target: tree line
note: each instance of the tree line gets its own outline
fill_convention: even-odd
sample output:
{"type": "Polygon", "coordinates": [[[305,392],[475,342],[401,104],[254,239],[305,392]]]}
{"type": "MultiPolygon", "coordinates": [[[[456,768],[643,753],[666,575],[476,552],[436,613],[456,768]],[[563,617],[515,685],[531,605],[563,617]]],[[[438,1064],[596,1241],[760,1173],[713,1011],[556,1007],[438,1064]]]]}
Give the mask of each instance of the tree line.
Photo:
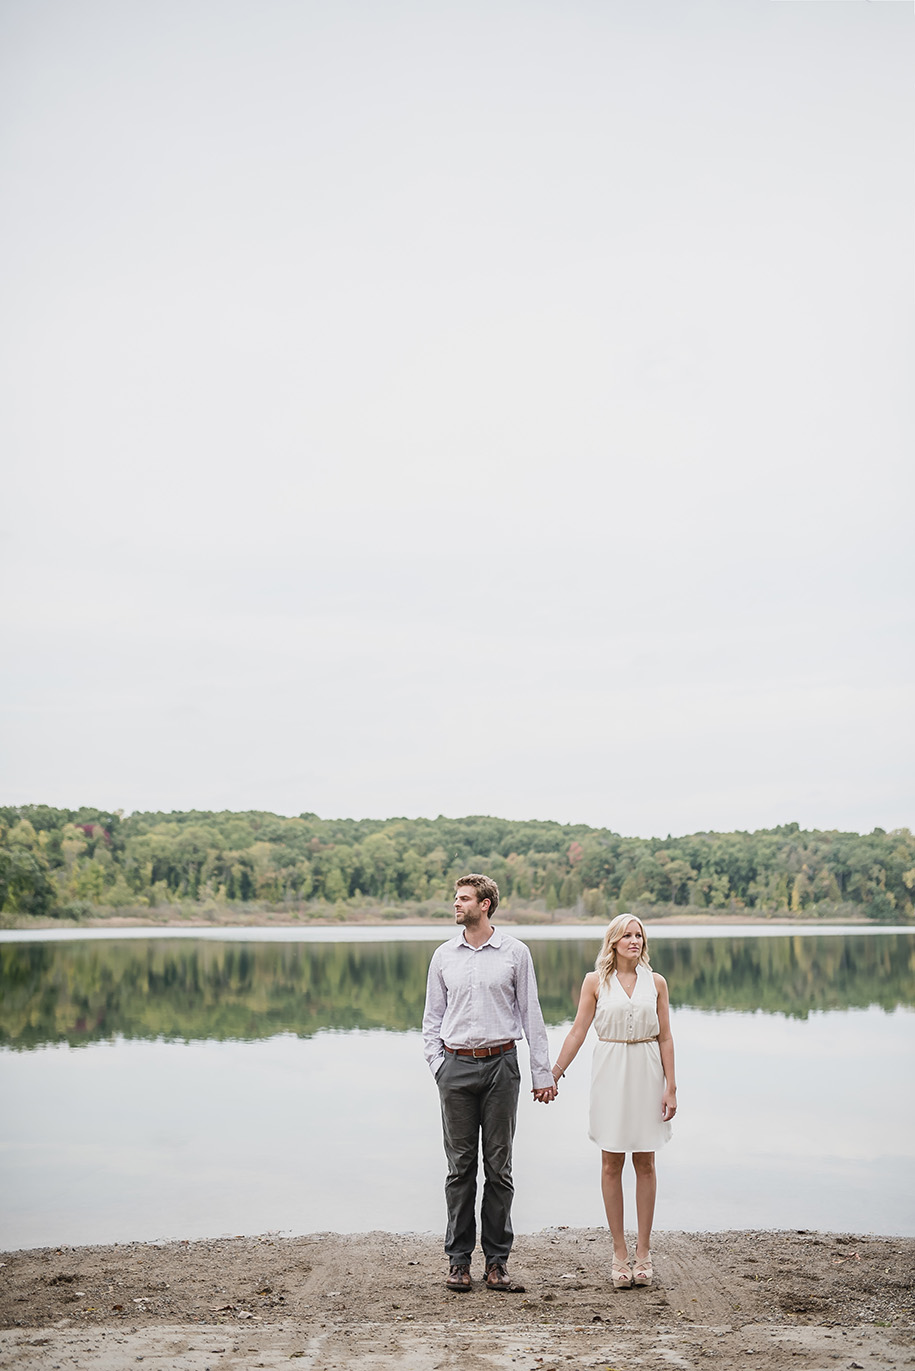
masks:
{"type": "Polygon", "coordinates": [[[483,870],[497,879],[504,900],[518,908],[573,909],[586,917],[603,918],[618,911],[668,906],[818,916],[855,911],[882,922],[909,921],[915,912],[915,838],[908,829],[875,829],[869,834],[801,829],[796,822],[752,832],[704,832],[666,839],[625,837],[610,830],[546,821],[514,821],[485,816],[428,819],[328,820],[309,812],[290,818],[265,812],[133,812],[27,806],[0,807],[0,912],[77,918],[94,909],[143,909],[178,904],[209,908],[259,902],[262,907],[287,906],[304,913],[372,906],[448,912],[454,879],[468,870],[483,870]]]}

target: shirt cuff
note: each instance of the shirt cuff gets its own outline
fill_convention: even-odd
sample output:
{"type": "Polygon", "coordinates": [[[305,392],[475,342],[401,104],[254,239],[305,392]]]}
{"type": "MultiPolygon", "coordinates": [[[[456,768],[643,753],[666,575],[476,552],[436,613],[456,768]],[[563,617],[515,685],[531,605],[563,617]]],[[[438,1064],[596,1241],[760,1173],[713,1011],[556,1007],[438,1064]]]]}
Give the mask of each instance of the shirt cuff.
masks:
{"type": "Polygon", "coordinates": [[[437,1077],[439,1071],[445,1060],[445,1055],[443,1051],[440,1055],[433,1059],[429,1064],[433,1075],[437,1077]]]}
{"type": "Polygon", "coordinates": [[[553,1087],[556,1084],[551,1070],[539,1071],[532,1071],[532,1077],[533,1089],[541,1089],[553,1087]]]}

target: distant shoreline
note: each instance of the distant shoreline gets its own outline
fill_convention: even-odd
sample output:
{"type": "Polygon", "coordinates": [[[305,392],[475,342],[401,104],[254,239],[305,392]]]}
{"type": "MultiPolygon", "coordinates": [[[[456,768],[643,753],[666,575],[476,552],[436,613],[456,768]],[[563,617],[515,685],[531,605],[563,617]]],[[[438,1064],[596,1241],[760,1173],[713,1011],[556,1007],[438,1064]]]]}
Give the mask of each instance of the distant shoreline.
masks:
{"type": "MultiPolygon", "coordinates": [[[[285,911],[221,909],[204,913],[185,913],[173,906],[157,911],[103,915],[86,915],[76,919],[45,916],[7,915],[0,924],[0,929],[36,932],[55,929],[172,928],[188,929],[286,927],[294,929],[313,927],[419,927],[445,931],[454,927],[452,915],[435,917],[425,914],[384,913],[376,910],[297,914],[285,911]]],[[[707,910],[652,914],[643,908],[633,910],[647,926],[779,926],[787,928],[821,923],[825,926],[866,926],[878,929],[887,925],[864,917],[832,917],[820,920],[812,919],[807,911],[798,914],[760,915],[745,911],[722,910],[712,913],[707,910]]],[[[607,927],[608,919],[583,919],[563,912],[552,918],[537,910],[504,910],[496,922],[504,926],[575,927],[596,932],[607,927]]]]}
{"type": "Polygon", "coordinates": [[[0,927],[35,928],[43,918],[89,928],[127,919],[127,926],[281,925],[287,923],[450,922],[453,884],[467,870],[484,871],[499,884],[501,919],[508,922],[604,925],[614,915],[627,912],[645,919],[787,921],[897,923],[915,920],[915,836],[907,829],[860,834],[801,829],[795,821],[769,829],[642,839],[584,825],[471,816],[454,819],[325,820],[310,812],[292,818],[259,811],[132,813],[30,805],[0,808],[0,927]]]}

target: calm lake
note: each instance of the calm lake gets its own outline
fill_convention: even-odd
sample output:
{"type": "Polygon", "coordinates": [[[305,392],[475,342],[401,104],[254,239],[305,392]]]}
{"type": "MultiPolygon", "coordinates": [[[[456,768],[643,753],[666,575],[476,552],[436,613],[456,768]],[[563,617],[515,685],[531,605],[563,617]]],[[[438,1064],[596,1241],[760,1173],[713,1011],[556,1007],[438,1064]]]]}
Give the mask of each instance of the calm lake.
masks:
{"type": "MultiPolygon", "coordinates": [[[[444,1167],[435,1084],[422,1059],[420,1030],[427,960],[451,928],[429,929],[268,929],[0,934],[0,1247],[10,1248],[280,1231],[442,1231],[444,1167]]],[[[659,1154],[659,1229],[799,1228],[915,1235],[912,1177],[915,1160],[915,929],[669,928],[649,930],[653,965],[670,982],[680,1095],[673,1142],[659,1154]]],[[[549,1108],[522,1096],[516,1146],[516,1229],[522,1233],[557,1225],[602,1225],[598,1151],[585,1135],[590,1051],[585,1047],[549,1108]]],[[[510,929],[531,945],[554,1057],[573,1015],[582,975],[593,965],[601,931],[564,928],[510,929]]]]}

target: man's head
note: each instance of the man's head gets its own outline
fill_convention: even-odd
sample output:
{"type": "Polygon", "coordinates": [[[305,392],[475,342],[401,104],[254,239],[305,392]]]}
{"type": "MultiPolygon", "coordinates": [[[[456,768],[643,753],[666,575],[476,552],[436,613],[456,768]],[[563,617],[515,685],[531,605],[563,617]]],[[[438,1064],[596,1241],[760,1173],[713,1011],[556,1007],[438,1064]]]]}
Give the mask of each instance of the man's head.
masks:
{"type": "Polygon", "coordinates": [[[484,918],[491,919],[499,901],[499,892],[497,884],[490,878],[484,875],[471,873],[458,879],[455,883],[454,907],[456,922],[460,924],[475,924],[484,918]]]}

